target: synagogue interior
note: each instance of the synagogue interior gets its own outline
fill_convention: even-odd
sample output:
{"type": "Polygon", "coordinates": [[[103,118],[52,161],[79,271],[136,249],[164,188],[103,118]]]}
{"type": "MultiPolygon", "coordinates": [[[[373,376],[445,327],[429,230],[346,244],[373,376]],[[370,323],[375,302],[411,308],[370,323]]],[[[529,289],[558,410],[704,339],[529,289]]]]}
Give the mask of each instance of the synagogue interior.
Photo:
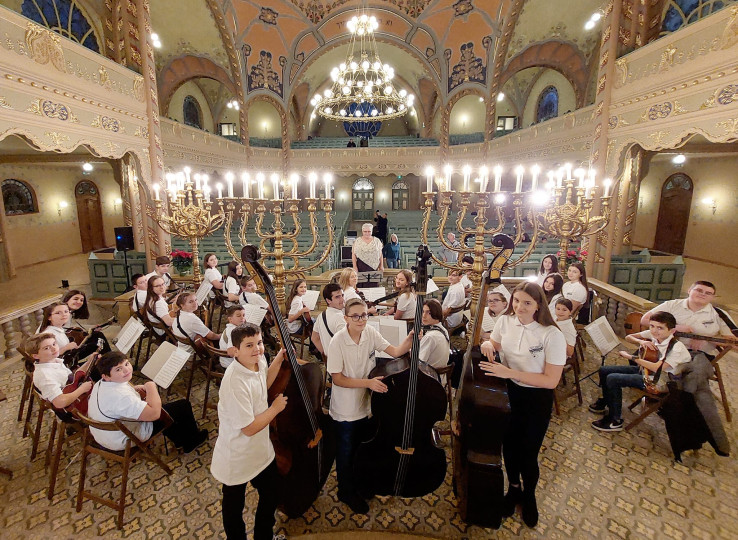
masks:
{"type": "Polygon", "coordinates": [[[217,462],[261,440],[272,464],[232,484],[246,484],[242,516],[248,538],[358,539],[627,538],[738,538],[738,429],[733,421],[738,383],[738,0],[0,0],[0,476],[2,538],[234,538],[228,479],[255,467],[256,446],[236,465],[217,462]],[[290,377],[287,405],[271,393],[256,405],[248,427],[273,410],[256,435],[231,415],[239,369],[272,385],[273,366],[290,377]],[[121,365],[139,398],[141,415],[107,417],[98,399],[121,365]],[[388,493],[375,486],[384,458],[367,450],[396,423],[401,435],[386,457],[395,464],[388,493]],[[38,375],[47,361],[70,375],[81,365],[86,379],[50,391],[38,375]],[[244,320],[260,331],[269,368],[246,359],[244,320]],[[373,374],[347,375],[350,347],[366,347],[373,374]],[[337,412],[348,390],[367,411],[358,421],[337,412]],[[371,431],[349,451],[347,426],[359,421],[371,431]],[[512,475],[513,441],[522,447],[522,490],[512,475]],[[318,448],[317,475],[293,474],[318,448]],[[263,508],[272,494],[278,501],[272,533],[263,508]],[[399,405],[383,424],[380,404],[399,395],[399,405]],[[541,363],[534,373],[516,361],[519,350],[541,363]],[[609,366],[620,366],[630,379],[613,387],[609,366]],[[121,435],[123,448],[107,448],[100,433],[121,435]],[[541,424],[538,441],[517,420],[541,424]],[[539,349],[522,345],[524,339],[544,340],[539,349]],[[342,325],[333,333],[327,313],[342,325]],[[441,463],[420,462],[427,452],[441,463]]]}

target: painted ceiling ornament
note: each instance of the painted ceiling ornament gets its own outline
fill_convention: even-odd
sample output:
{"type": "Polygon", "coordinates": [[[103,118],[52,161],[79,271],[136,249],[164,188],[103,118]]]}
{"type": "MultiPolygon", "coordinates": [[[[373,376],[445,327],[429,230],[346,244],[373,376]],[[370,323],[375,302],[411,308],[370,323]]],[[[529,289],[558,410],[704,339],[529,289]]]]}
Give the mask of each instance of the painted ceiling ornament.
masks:
{"type": "Polygon", "coordinates": [[[467,82],[477,82],[482,84],[486,84],[486,70],[482,58],[475,56],[474,51],[474,44],[470,42],[465,44],[461,45],[461,59],[453,68],[449,77],[448,86],[449,92],[458,86],[467,82]]]}
{"type": "Polygon", "coordinates": [[[260,12],[259,19],[263,22],[267,24],[276,25],[278,17],[278,12],[270,8],[266,7],[262,7],[260,12]]]}
{"type": "Polygon", "coordinates": [[[455,12],[455,16],[458,17],[465,15],[470,12],[474,9],[474,7],[471,0],[458,0],[453,6],[455,12]]]}
{"type": "Polygon", "coordinates": [[[269,51],[262,50],[260,53],[259,62],[252,67],[249,73],[248,80],[248,91],[250,92],[261,88],[270,90],[282,97],[283,88],[278,73],[272,68],[272,55],[269,51]]]}
{"type": "Polygon", "coordinates": [[[319,115],[329,120],[347,122],[382,121],[403,116],[413,107],[415,96],[402,89],[398,91],[393,82],[394,76],[394,68],[381,61],[374,36],[379,26],[377,18],[367,15],[363,5],[346,25],[351,34],[345,61],[331,70],[332,85],[321,94],[315,94],[310,103],[315,108],[312,115],[319,115]]]}

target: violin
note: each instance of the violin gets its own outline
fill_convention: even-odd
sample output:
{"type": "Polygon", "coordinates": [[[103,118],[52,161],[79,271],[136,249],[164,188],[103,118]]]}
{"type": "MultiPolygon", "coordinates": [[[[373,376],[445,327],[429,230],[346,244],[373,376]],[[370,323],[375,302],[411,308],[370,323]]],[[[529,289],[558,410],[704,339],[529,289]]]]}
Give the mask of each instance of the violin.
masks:
{"type": "MultiPolygon", "coordinates": [[[[105,345],[104,340],[98,337],[97,348],[93,355],[89,365],[87,371],[77,370],[73,375],[72,381],[62,389],[63,394],[70,394],[76,391],[82,384],[90,380],[90,374],[94,368],[100,355],[100,352],[105,345]]],[[[80,396],[72,403],[62,410],[70,413],[74,409],[87,416],[88,406],[89,392],[80,396]]]]}
{"type": "Polygon", "coordinates": [[[65,331],[65,333],[70,340],[75,342],[78,346],[76,349],[71,349],[64,353],[61,357],[66,365],[76,365],[78,358],[78,354],[83,347],[94,335],[94,333],[117,322],[117,316],[113,316],[103,323],[88,330],[85,330],[81,328],[72,328],[65,331]]]}

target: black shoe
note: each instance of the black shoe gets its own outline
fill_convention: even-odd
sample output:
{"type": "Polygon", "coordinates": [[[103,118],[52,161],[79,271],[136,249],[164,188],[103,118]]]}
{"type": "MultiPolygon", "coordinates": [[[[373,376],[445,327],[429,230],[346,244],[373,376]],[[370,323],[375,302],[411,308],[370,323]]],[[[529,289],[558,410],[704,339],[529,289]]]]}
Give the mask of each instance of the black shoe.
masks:
{"type": "Polygon", "coordinates": [[[526,490],[522,495],[522,517],[525,524],[530,528],[535,528],[538,522],[539,516],[534,490],[526,490]]]}
{"type": "Polygon", "coordinates": [[[606,416],[601,419],[597,421],[592,422],[592,427],[597,430],[607,432],[615,432],[623,430],[623,420],[621,419],[618,420],[612,419],[606,416]]]}
{"type": "Polygon", "coordinates": [[[597,400],[588,406],[589,411],[596,414],[605,414],[607,407],[606,401],[602,398],[598,398],[597,400]]]}
{"type": "Polygon", "coordinates": [[[349,507],[354,513],[359,514],[367,514],[369,511],[369,506],[367,502],[362,499],[357,493],[352,493],[347,495],[341,494],[338,495],[338,499],[349,507]]]}
{"type": "Polygon", "coordinates": [[[523,493],[520,486],[512,486],[508,487],[508,491],[505,496],[501,508],[501,516],[505,518],[513,515],[515,511],[516,506],[522,502],[523,498],[523,493]]]}
{"type": "Polygon", "coordinates": [[[204,443],[208,439],[209,433],[207,429],[201,429],[196,437],[190,442],[184,445],[183,446],[183,452],[188,454],[204,443]]]}

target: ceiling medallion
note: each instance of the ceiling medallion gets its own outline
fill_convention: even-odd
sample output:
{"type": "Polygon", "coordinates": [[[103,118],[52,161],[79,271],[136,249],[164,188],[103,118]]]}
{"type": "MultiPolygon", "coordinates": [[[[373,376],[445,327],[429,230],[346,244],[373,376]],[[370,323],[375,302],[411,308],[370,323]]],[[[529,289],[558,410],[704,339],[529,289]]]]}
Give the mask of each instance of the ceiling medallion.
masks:
{"type": "Polygon", "coordinates": [[[404,89],[398,91],[393,84],[394,70],[391,66],[381,62],[373,34],[379,25],[375,17],[366,15],[362,7],[360,14],[353,17],[347,24],[351,37],[345,61],[331,70],[330,75],[333,82],[332,86],[324,91],[323,95],[316,94],[310,102],[315,108],[314,113],[330,120],[348,122],[382,121],[400,117],[406,114],[413,104],[415,97],[404,89]]]}

